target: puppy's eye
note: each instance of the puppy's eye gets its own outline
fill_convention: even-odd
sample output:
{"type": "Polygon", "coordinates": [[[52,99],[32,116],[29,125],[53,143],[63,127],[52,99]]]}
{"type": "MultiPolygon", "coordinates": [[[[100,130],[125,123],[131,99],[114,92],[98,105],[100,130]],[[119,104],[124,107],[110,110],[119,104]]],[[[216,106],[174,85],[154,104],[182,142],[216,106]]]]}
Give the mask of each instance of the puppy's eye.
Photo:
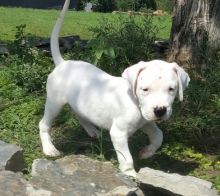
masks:
{"type": "Polygon", "coordinates": [[[168,92],[173,92],[175,89],[171,87],[170,86],[168,90],[170,91],[168,92]]]}
{"type": "Polygon", "coordinates": [[[148,92],[149,90],[149,88],[148,88],[141,89],[145,92],[148,92]]]}

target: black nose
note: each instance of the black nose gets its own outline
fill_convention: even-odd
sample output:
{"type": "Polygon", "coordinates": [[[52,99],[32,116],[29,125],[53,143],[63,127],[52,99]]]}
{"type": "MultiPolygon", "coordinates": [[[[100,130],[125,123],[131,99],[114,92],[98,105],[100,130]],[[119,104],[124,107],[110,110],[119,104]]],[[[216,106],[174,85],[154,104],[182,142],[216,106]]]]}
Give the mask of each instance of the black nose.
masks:
{"type": "Polygon", "coordinates": [[[163,114],[164,116],[167,110],[167,108],[165,107],[156,107],[154,108],[154,112],[157,118],[158,116],[159,118],[163,116],[163,114]]]}

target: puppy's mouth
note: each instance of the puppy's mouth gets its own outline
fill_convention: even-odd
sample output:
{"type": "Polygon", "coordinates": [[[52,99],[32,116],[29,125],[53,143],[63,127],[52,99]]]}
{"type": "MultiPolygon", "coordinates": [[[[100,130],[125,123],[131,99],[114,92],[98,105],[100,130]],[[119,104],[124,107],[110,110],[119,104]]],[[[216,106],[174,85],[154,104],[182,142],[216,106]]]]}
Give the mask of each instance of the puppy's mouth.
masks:
{"type": "Polygon", "coordinates": [[[147,120],[147,121],[160,122],[165,121],[169,119],[171,115],[170,113],[167,113],[160,117],[158,117],[152,113],[151,114],[143,111],[141,109],[141,111],[143,118],[147,120]]]}
{"type": "Polygon", "coordinates": [[[156,122],[160,122],[165,121],[169,119],[168,117],[159,117],[161,118],[155,117],[156,118],[152,121],[156,122]]]}

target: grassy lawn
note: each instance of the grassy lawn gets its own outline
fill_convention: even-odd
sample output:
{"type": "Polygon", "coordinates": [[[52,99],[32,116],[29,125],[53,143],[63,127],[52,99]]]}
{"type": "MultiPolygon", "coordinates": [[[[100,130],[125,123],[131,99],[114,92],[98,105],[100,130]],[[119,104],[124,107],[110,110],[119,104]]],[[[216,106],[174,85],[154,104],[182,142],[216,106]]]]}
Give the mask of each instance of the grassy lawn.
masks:
{"type": "MultiPolygon", "coordinates": [[[[0,41],[10,41],[14,39],[15,27],[21,24],[27,24],[26,33],[39,37],[49,37],[52,30],[54,24],[59,13],[59,11],[53,10],[23,9],[25,8],[8,8],[0,7],[0,27],[1,25],[0,41]]],[[[61,36],[70,35],[79,35],[83,39],[87,39],[91,38],[92,34],[88,31],[88,27],[97,25],[99,21],[104,17],[111,18],[118,17],[112,14],[96,13],[90,13],[74,11],[69,11],[66,16],[64,25],[62,29],[61,36]]],[[[165,16],[160,18],[155,16],[155,24],[161,29],[158,35],[159,38],[165,39],[169,38],[169,34],[171,26],[171,16],[165,16]]]]}
{"type": "MultiPolygon", "coordinates": [[[[215,187],[220,191],[220,136],[219,131],[220,127],[219,123],[220,119],[220,97],[216,89],[220,89],[220,69],[217,65],[215,68],[207,70],[205,73],[192,69],[190,71],[191,82],[183,103],[175,102],[174,115],[167,123],[158,123],[164,133],[164,142],[162,146],[155,156],[146,160],[138,160],[138,151],[147,143],[148,139],[142,132],[138,131],[130,140],[130,145],[137,169],[147,166],[166,171],[196,176],[213,182],[215,187]]],[[[11,55],[6,58],[0,56],[0,140],[20,145],[24,150],[24,154],[26,166],[24,173],[28,175],[30,173],[31,165],[34,159],[44,157],[39,139],[38,130],[38,123],[43,114],[45,98],[45,78],[53,68],[53,64],[50,57],[40,54],[35,59],[31,53],[33,62],[30,66],[29,61],[23,62],[15,55],[11,55]],[[30,91],[30,85],[35,85],[34,87],[39,88],[38,79],[41,86],[39,91],[35,90],[30,91]],[[21,78],[15,77],[20,73],[21,78]]],[[[66,106],[54,123],[53,128],[53,138],[58,149],[64,152],[64,155],[75,153],[85,154],[98,159],[107,159],[117,164],[115,153],[107,131],[103,131],[103,137],[96,140],[89,138],[71,112],[66,106]]],[[[14,40],[16,26],[22,24],[26,24],[26,33],[39,37],[49,37],[58,13],[56,10],[39,10],[15,8],[0,8],[0,23],[1,29],[0,38],[0,42],[6,42],[14,40]]],[[[78,35],[83,39],[90,39],[92,35],[88,29],[89,26],[98,24],[98,21],[103,17],[113,18],[117,16],[112,14],[90,13],[69,11],[65,20],[64,26],[62,30],[62,35],[78,35]]],[[[161,30],[157,36],[162,39],[168,39],[171,26],[171,17],[167,16],[160,18],[155,17],[154,22],[161,30]]]]}

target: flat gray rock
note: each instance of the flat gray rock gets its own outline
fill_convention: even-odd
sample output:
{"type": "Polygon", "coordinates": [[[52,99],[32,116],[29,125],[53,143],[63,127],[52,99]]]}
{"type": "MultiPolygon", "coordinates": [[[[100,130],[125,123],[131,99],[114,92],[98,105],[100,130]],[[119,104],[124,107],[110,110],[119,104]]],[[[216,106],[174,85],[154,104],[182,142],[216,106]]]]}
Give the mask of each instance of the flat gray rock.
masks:
{"type": "Polygon", "coordinates": [[[22,171],[24,169],[24,165],[23,152],[22,148],[19,147],[13,144],[8,144],[2,141],[0,141],[0,170],[8,170],[16,172],[22,171]]]}
{"type": "Polygon", "coordinates": [[[21,173],[14,173],[10,171],[0,171],[0,195],[3,196],[25,196],[26,194],[26,182],[21,173]]]}
{"type": "Polygon", "coordinates": [[[213,183],[190,176],[183,176],[178,174],[174,174],[166,173],[162,171],[151,169],[146,167],[140,170],[137,176],[138,179],[141,183],[141,188],[146,190],[149,189],[154,190],[154,189],[158,190],[161,194],[170,195],[192,196],[216,196],[218,195],[216,191],[212,189],[212,184],[213,183]]]}
{"type": "Polygon", "coordinates": [[[26,192],[25,196],[52,196],[52,192],[47,190],[41,189],[35,189],[31,184],[27,184],[26,191],[26,192]]]}
{"type": "Polygon", "coordinates": [[[94,160],[85,156],[79,155],[71,155],[54,161],[42,159],[35,160],[32,166],[32,177],[30,183],[35,190],[42,190],[50,192],[54,195],[73,196],[71,195],[77,196],[106,195],[112,195],[111,191],[115,189],[120,195],[126,195],[133,192],[134,193],[138,189],[136,185],[132,180],[125,176],[117,172],[117,171],[110,162],[105,162],[94,160]],[[121,192],[117,188],[122,186],[121,192]]]}

